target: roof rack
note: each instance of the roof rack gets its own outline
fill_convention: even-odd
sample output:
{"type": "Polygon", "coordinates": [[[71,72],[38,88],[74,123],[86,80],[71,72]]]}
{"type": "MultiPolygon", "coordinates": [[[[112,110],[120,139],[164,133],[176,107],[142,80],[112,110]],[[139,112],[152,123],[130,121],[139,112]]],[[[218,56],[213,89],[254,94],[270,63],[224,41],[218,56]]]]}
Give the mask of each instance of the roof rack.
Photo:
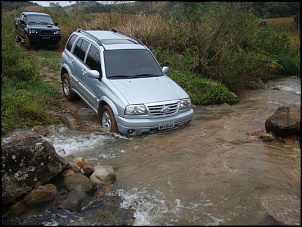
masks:
{"type": "Polygon", "coordinates": [[[100,39],[99,39],[95,36],[82,29],[77,29],[77,32],[83,33],[89,36],[94,39],[97,43],[98,45],[103,46],[103,44],[100,39]]]}
{"type": "Polygon", "coordinates": [[[134,37],[119,30],[113,28],[112,31],[113,32],[122,34],[136,41],[142,45],[144,45],[142,41],[134,37]]]}

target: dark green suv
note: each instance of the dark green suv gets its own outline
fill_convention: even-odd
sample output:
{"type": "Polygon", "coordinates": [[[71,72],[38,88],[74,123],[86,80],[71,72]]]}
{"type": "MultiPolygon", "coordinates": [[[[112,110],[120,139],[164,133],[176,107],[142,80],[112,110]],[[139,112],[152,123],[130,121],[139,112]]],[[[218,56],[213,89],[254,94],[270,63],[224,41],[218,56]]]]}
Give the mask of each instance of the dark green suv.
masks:
{"type": "Polygon", "coordinates": [[[58,49],[61,38],[60,28],[58,27],[58,23],[53,22],[52,18],[49,14],[37,12],[22,12],[19,18],[15,18],[14,22],[16,31],[16,40],[21,41],[26,49],[30,49],[32,44],[38,45],[40,44],[53,45],[54,49],[58,49]]]}

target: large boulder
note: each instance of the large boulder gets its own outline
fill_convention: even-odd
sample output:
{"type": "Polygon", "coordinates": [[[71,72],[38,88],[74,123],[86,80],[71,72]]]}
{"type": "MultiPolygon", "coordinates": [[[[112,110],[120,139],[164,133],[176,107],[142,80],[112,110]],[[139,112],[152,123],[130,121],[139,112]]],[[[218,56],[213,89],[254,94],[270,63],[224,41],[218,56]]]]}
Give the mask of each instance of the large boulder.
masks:
{"type": "Polygon", "coordinates": [[[268,133],[270,132],[278,136],[283,137],[295,135],[300,136],[301,111],[301,107],[290,107],[280,106],[282,107],[278,107],[276,111],[266,120],[265,124],[266,132],[268,133]]]}
{"type": "Polygon", "coordinates": [[[2,154],[1,161],[2,167],[1,171],[2,177],[2,205],[7,205],[13,203],[18,198],[33,189],[44,184],[64,170],[70,163],[57,154],[53,146],[46,140],[38,136],[31,136],[29,137],[18,137],[21,139],[14,139],[6,144],[2,145],[2,154]]]}

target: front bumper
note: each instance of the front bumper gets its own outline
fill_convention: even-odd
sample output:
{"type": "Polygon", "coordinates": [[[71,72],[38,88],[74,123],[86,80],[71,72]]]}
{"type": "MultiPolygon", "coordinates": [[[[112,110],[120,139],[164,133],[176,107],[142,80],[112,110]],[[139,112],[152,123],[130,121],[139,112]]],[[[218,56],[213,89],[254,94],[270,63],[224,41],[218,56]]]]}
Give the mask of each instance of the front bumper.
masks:
{"type": "Polygon", "coordinates": [[[192,108],[190,110],[179,114],[167,117],[159,118],[137,119],[128,119],[117,116],[116,117],[118,129],[119,133],[130,136],[135,136],[152,133],[170,130],[173,130],[180,127],[184,126],[190,122],[192,120],[194,112],[192,108]],[[164,129],[159,129],[159,126],[165,124],[170,123],[173,122],[174,126],[175,127],[164,129]]]}
{"type": "Polygon", "coordinates": [[[30,41],[33,42],[43,43],[47,43],[51,44],[58,43],[61,39],[61,35],[35,35],[29,34],[28,36],[30,41]]]}

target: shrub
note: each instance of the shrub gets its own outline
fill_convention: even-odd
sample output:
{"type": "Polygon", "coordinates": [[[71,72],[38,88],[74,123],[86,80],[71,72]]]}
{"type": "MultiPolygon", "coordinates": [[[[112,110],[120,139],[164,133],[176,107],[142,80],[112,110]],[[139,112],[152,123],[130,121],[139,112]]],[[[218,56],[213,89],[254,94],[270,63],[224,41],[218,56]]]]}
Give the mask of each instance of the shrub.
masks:
{"type": "Polygon", "coordinates": [[[278,56],[276,62],[277,60],[276,74],[279,75],[283,76],[290,75],[299,75],[300,73],[300,60],[295,57],[290,56],[286,55],[281,55],[283,56],[278,56]]]}

